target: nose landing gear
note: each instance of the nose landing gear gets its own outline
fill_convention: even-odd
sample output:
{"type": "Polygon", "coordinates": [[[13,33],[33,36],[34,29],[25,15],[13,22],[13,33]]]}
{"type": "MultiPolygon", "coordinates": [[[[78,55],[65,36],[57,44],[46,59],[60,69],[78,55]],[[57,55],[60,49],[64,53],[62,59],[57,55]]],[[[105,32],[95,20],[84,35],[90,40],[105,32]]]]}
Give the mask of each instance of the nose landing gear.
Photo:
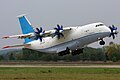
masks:
{"type": "Polygon", "coordinates": [[[100,40],[99,43],[101,45],[105,45],[105,41],[102,39],[98,39],[100,40]]]}

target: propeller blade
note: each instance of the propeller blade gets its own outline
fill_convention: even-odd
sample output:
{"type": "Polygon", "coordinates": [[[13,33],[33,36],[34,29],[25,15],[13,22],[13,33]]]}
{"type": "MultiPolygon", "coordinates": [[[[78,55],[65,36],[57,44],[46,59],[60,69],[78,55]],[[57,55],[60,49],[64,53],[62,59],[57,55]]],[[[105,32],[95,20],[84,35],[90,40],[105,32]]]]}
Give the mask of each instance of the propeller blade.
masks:
{"type": "Polygon", "coordinates": [[[37,32],[35,32],[39,34],[39,30],[40,29],[36,28],[37,32]]]}
{"type": "Polygon", "coordinates": [[[36,32],[34,33],[38,34],[40,33],[36,32]]]}
{"type": "Polygon", "coordinates": [[[113,39],[115,39],[115,35],[114,34],[112,35],[113,39]]]}
{"type": "Polygon", "coordinates": [[[61,30],[63,30],[63,26],[61,24],[61,30]]]}
{"type": "Polygon", "coordinates": [[[39,38],[42,43],[42,37],[39,37],[39,38]]]}
{"type": "Polygon", "coordinates": [[[56,28],[53,28],[56,30],[54,34],[55,37],[56,35],[59,40],[61,36],[64,37],[63,33],[62,35],[63,26],[61,24],[61,27],[58,23],[56,28]]]}
{"type": "Polygon", "coordinates": [[[36,28],[35,36],[35,40],[39,40],[38,39],[42,42],[42,39],[45,32],[45,29],[44,32],[41,26],[40,28],[36,28]]]}
{"type": "Polygon", "coordinates": [[[116,28],[113,24],[112,26],[113,30],[117,30],[117,26],[116,28]]]}
{"type": "Polygon", "coordinates": [[[110,38],[111,36],[111,32],[109,36],[110,38]]]}
{"type": "Polygon", "coordinates": [[[45,30],[42,32],[45,33],[45,30]]]}
{"type": "Polygon", "coordinates": [[[53,28],[57,31],[59,31],[58,28],[53,28]]]}
{"type": "Polygon", "coordinates": [[[60,34],[57,35],[58,39],[60,39],[60,34]]]}
{"type": "Polygon", "coordinates": [[[41,26],[39,32],[41,33],[42,32],[42,28],[41,26]]]}
{"type": "Polygon", "coordinates": [[[112,26],[109,26],[109,27],[111,31],[110,35],[108,36],[111,37],[112,36],[114,40],[115,38],[115,34],[116,36],[118,32],[117,31],[117,26],[116,28],[113,24],[112,26]]]}
{"type": "Polygon", "coordinates": [[[63,37],[65,36],[61,33],[59,34],[63,37]]]}
{"type": "Polygon", "coordinates": [[[61,29],[59,25],[57,23],[57,27],[59,31],[61,29]]]}

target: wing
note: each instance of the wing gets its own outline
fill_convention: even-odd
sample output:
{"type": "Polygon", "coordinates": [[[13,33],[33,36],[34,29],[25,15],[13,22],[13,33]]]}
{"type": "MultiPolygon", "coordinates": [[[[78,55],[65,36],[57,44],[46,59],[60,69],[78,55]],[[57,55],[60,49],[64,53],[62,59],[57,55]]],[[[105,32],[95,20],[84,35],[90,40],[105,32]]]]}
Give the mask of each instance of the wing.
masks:
{"type": "Polygon", "coordinates": [[[21,46],[26,47],[28,47],[32,44],[24,44],[20,45],[15,45],[9,46],[5,46],[1,49],[11,48],[16,47],[23,47],[21,46]]]}
{"type": "MultiPolygon", "coordinates": [[[[45,31],[44,37],[54,37],[55,30],[48,30],[50,31],[45,31]]],[[[73,28],[71,27],[66,27],[68,28],[63,28],[63,33],[67,31],[69,31],[73,28]]]]}
{"type": "MultiPolygon", "coordinates": [[[[18,35],[6,36],[1,37],[4,39],[11,38],[15,38],[22,39],[27,38],[34,39],[36,35],[34,34],[36,33],[30,33],[26,34],[22,34],[18,35]]],[[[50,31],[45,31],[45,33],[41,36],[46,37],[54,37],[55,30],[48,30],[50,31]]],[[[68,27],[66,28],[65,29],[64,27],[63,32],[71,30],[73,28],[68,27]]]]}

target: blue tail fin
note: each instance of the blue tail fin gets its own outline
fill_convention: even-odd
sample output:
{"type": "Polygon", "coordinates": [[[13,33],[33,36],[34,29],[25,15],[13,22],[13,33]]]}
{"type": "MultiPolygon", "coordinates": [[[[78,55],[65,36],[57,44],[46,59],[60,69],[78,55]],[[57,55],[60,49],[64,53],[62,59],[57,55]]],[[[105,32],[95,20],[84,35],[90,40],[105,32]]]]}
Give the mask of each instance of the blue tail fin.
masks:
{"type": "MultiPolygon", "coordinates": [[[[28,20],[25,15],[21,15],[19,16],[18,16],[20,24],[22,31],[23,34],[33,33],[34,31],[32,27],[30,22],[28,20]]],[[[23,39],[25,40],[25,43],[27,43],[32,41],[34,41],[28,38],[23,39]]]]}

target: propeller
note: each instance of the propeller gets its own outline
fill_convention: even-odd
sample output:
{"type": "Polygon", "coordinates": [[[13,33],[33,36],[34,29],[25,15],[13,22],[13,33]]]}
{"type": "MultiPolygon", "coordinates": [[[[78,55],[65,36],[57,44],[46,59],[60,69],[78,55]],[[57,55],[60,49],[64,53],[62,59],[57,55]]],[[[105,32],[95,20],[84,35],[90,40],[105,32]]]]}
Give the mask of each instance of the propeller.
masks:
{"type": "Polygon", "coordinates": [[[36,40],[40,39],[41,43],[42,41],[42,39],[44,35],[45,31],[44,29],[44,32],[41,26],[40,28],[36,28],[35,37],[36,40]]]}
{"type": "Polygon", "coordinates": [[[63,32],[62,34],[63,28],[62,24],[61,26],[57,24],[57,27],[53,29],[55,29],[56,30],[54,34],[54,36],[57,36],[58,38],[59,40],[61,36],[64,37],[63,32]]]}
{"type": "Polygon", "coordinates": [[[115,39],[115,35],[119,34],[118,33],[117,30],[117,26],[116,28],[113,24],[112,26],[109,26],[109,27],[111,31],[110,35],[108,36],[111,37],[112,35],[113,39],[115,39]]]}

